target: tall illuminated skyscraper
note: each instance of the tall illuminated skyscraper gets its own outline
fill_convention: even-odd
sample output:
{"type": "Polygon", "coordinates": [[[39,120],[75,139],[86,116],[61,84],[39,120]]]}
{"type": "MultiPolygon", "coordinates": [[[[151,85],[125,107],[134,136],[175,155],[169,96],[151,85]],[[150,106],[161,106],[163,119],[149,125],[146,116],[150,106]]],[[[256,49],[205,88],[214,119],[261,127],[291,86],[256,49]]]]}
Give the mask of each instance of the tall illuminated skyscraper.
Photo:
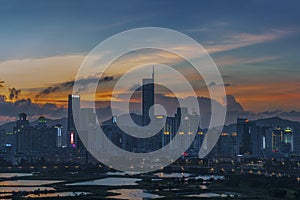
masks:
{"type": "Polygon", "coordinates": [[[154,110],[153,110],[150,112],[149,112],[151,107],[154,105],[154,66],[153,69],[152,78],[150,79],[143,79],[142,86],[142,114],[143,126],[145,126],[150,123],[150,116],[154,116],[154,110]]]}
{"type": "Polygon", "coordinates": [[[75,124],[75,120],[77,120],[74,117],[78,116],[79,112],[80,112],[80,96],[78,95],[69,95],[68,98],[68,118],[67,129],[69,136],[69,143],[71,147],[76,148],[77,148],[78,144],[78,133],[75,124]],[[74,115],[74,111],[78,113],[77,115],[74,115]]]}

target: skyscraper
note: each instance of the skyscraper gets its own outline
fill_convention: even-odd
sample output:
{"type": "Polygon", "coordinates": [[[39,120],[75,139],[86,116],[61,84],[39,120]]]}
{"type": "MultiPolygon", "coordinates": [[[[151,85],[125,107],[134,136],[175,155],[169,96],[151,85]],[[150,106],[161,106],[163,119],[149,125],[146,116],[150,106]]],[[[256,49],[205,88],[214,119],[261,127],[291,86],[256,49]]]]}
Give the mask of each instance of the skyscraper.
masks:
{"type": "Polygon", "coordinates": [[[275,152],[279,152],[281,148],[280,149],[281,145],[281,144],[283,136],[283,129],[281,127],[277,127],[273,130],[272,137],[272,151],[275,152]]]}
{"type": "Polygon", "coordinates": [[[142,86],[142,118],[143,126],[145,126],[150,123],[150,116],[154,116],[154,110],[153,110],[150,112],[149,112],[151,107],[154,105],[154,67],[153,69],[152,77],[151,79],[147,78],[148,79],[143,79],[142,86]]]}
{"type": "Polygon", "coordinates": [[[238,118],[237,121],[237,132],[239,148],[239,152],[238,153],[242,155],[251,155],[252,153],[252,140],[251,136],[253,133],[253,132],[255,125],[252,121],[251,123],[248,119],[238,118]]]}
{"type": "Polygon", "coordinates": [[[80,96],[78,95],[69,95],[68,98],[68,118],[67,129],[69,136],[69,143],[71,147],[76,148],[78,147],[78,133],[75,124],[75,120],[79,121],[78,120],[80,119],[75,119],[74,116],[77,117],[78,117],[80,110],[80,96]],[[74,115],[74,112],[78,113],[77,114],[74,115]]]}

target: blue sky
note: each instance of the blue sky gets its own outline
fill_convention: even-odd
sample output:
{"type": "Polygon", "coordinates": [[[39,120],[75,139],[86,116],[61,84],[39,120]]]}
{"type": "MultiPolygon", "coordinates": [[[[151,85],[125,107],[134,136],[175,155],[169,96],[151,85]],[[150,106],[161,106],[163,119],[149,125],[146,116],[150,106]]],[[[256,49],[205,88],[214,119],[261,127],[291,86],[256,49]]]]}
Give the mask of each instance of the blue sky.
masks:
{"type": "MultiPolygon", "coordinates": [[[[257,0],[241,1],[236,0],[222,1],[211,0],[207,1],[140,1],[136,0],[120,1],[57,1],[18,1],[0,0],[0,72],[0,79],[5,81],[5,87],[17,87],[22,89],[22,98],[30,97],[34,101],[34,93],[55,83],[43,77],[44,82],[34,75],[43,73],[52,78],[52,76],[58,77],[56,83],[70,81],[73,77],[77,68],[72,66],[80,65],[82,58],[100,42],[113,35],[129,29],[148,26],[169,28],[182,32],[193,38],[206,48],[219,67],[225,82],[230,84],[227,93],[233,95],[247,110],[256,111],[274,110],[279,109],[288,111],[293,110],[300,110],[299,77],[300,65],[300,1],[261,1],[257,0]],[[67,64],[61,75],[54,72],[59,62],[67,64]],[[25,77],[26,72],[33,75],[29,79],[25,77]],[[271,103],[265,100],[272,99],[271,103]],[[34,79],[29,85],[30,79],[34,79]]],[[[3,88],[0,93],[7,95],[7,91],[3,88]]]]}

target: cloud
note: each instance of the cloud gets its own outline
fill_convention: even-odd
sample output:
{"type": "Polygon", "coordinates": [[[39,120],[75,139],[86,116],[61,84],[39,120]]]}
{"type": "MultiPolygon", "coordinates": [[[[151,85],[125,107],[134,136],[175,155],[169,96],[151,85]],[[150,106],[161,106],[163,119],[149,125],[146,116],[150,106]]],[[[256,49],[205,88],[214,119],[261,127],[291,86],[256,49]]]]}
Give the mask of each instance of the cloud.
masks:
{"type": "MultiPolygon", "coordinates": [[[[66,82],[58,83],[58,84],[51,86],[43,90],[36,95],[36,98],[39,98],[44,96],[49,95],[56,92],[62,92],[71,91],[73,88],[75,81],[68,81],[66,82]]],[[[78,92],[85,90],[90,83],[101,82],[107,82],[115,80],[113,76],[106,76],[100,79],[98,78],[100,77],[92,77],[84,78],[77,80],[77,83],[80,87],[78,92]]]]}
{"type": "Polygon", "coordinates": [[[218,57],[213,60],[216,62],[217,66],[231,66],[235,65],[250,64],[263,63],[269,61],[271,61],[279,59],[279,57],[275,56],[270,56],[251,58],[241,58],[230,56],[221,56],[223,57],[218,57]]]}
{"type": "Polygon", "coordinates": [[[223,85],[221,84],[217,85],[219,84],[217,84],[213,81],[214,82],[210,82],[208,86],[208,87],[212,87],[223,86],[227,87],[231,85],[230,83],[224,83],[223,85]]]}
{"type": "Polygon", "coordinates": [[[51,103],[41,104],[33,103],[30,98],[26,99],[21,99],[14,102],[7,102],[3,97],[2,95],[2,100],[0,97],[0,116],[10,117],[14,117],[18,115],[20,113],[24,112],[31,116],[38,116],[42,114],[50,118],[58,118],[65,117],[66,115],[66,109],[62,107],[58,107],[57,105],[51,103]]]}
{"type": "Polygon", "coordinates": [[[17,100],[21,92],[21,89],[17,89],[13,87],[14,88],[10,88],[8,89],[9,91],[9,99],[12,100],[17,100]]]}
{"type": "Polygon", "coordinates": [[[204,45],[206,49],[209,53],[215,53],[222,52],[239,48],[254,45],[256,44],[268,42],[286,37],[295,33],[299,31],[298,30],[286,29],[273,29],[259,34],[241,33],[237,33],[223,36],[222,41],[218,41],[204,45]]]}
{"type": "Polygon", "coordinates": [[[0,88],[4,87],[4,85],[2,84],[6,83],[4,81],[0,81],[0,88]]]}

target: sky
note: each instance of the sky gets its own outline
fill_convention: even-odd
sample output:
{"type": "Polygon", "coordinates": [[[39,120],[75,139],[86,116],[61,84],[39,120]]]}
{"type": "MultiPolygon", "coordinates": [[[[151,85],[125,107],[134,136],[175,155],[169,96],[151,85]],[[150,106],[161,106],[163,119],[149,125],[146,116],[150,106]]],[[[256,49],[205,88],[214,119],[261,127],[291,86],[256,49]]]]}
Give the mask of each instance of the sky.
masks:
{"type": "MultiPolygon", "coordinates": [[[[241,1],[236,0],[222,1],[175,1],[141,1],[135,0],[121,1],[63,1],[59,0],[47,1],[30,0],[26,1],[0,0],[0,95],[0,121],[11,120],[19,109],[20,105],[31,105],[27,112],[47,114],[46,108],[52,110],[52,117],[61,116],[66,106],[67,96],[72,90],[72,83],[81,64],[90,51],[101,42],[113,35],[130,29],[142,27],[162,27],[182,32],[200,43],[208,52],[218,66],[226,86],[226,93],[231,96],[247,111],[257,113],[276,111],[289,112],[300,112],[300,65],[300,1],[277,1],[271,0],[261,1],[257,0],[241,1]]],[[[115,67],[104,82],[113,81],[122,67],[121,65],[115,67]]],[[[147,59],[154,58],[152,53],[147,59]]]]}

